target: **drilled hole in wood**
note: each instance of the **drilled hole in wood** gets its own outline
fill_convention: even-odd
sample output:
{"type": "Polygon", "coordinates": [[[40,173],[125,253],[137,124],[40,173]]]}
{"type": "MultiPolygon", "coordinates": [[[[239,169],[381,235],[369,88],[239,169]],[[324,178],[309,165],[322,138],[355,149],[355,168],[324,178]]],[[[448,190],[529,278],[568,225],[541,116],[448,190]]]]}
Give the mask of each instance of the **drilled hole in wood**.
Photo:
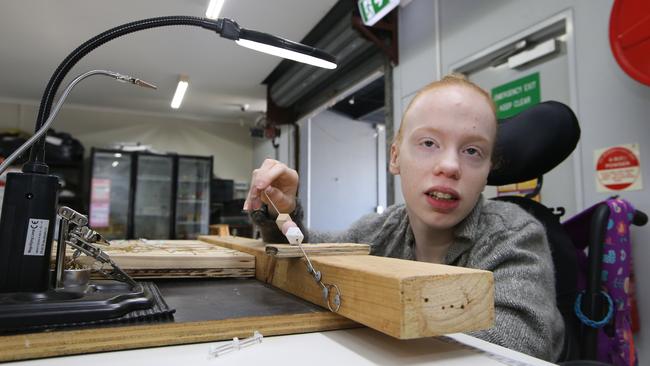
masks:
{"type": "Polygon", "coordinates": [[[445,306],[442,306],[442,310],[446,309],[445,308],[445,306]]]}
{"type": "Polygon", "coordinates": [[[430,300],[428,298],[424,298],[424,301],[427,302],[430,300]]]}
{"type": "Polygon", "coordinates": [[[450,305],[450,308],[453,308],[454,306],[455,305],[450,305]]]}
{"type": "Polygon", "coordinates": [[[464,309],[466,307],[463,305],[461,305],[461,309],[464,309]]]}

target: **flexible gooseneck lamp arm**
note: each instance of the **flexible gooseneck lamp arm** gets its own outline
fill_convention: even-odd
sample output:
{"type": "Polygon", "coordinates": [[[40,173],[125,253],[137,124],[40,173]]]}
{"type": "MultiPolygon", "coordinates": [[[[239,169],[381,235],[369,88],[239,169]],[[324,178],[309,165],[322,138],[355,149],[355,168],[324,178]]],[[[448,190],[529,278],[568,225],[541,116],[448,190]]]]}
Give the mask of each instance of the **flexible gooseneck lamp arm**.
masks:
{"type": "Polygon", "coordinates": [[[36,133],[24,143],[0,164],[0,175],[19,157],[30,147],[46,133],[56,117],[61,107],[64,103],[67,97],[74,87],[85,78],[95,75],[102,75],[114,78],[119,81],[126,82],[136,85],[154,89],[158,88],[154,85],[133,77],[106,70],[92,70],[78,76],[70,82],[64,91],[51,112],[46,122],[34,132],[36,133]]]}
{"type": "MultiPolygon", "coordinates": [[[[106,31],[92,38],[84,43],[67,56],[58,67],[50,79],[43,94],[35,127],[35,131],[39,131],[49,116],[54,97],[61,83],[67,74],[76,63],[87,54],[98,47],[116,38],[142,30],[160,27],[182,25],[195,26],[214,31],[225,38],[233,40],[245,47],[325,68],[336,68],[334,57],[319,49],[290,41],[268,34],[240,28],[235,21],[228,19],[211,19],[187,16],[168,16],[141,20],[125,24],[106,31]]],[[[47,174],[48,168],[44,161],[44,138],[40,138],[30,152],[29,162],[22,167],[24,172],[47,174]]]]}

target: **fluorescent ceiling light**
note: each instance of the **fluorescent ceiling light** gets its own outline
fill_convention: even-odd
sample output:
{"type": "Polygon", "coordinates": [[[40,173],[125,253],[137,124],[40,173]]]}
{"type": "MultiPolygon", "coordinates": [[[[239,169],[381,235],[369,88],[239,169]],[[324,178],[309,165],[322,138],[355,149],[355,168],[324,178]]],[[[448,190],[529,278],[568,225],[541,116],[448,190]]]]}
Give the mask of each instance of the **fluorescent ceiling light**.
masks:
{"type": "Polygon", "coordinates": [[[216,19],[218,18],[224,4],[225,0],[210,0],[208,7],[206,11],[205,16],[210,19],[216,19]]]}
{"type": "Polygon", "coordinates": [[[189,84],[189,80],[187,76],[180,76],[178,84],[176,90],[171,103],[171,108],[175,109],[179,108],[182,102],[184,96],[189,84]]]}
{"type": "Polygon", "coordinates": [[[337,67],[336,63],[319,58],[283,48],[278,47],[241,38],[235,42],[244,47],[276,56],[324,68],[329,69],[334,69],[337,67]]]}

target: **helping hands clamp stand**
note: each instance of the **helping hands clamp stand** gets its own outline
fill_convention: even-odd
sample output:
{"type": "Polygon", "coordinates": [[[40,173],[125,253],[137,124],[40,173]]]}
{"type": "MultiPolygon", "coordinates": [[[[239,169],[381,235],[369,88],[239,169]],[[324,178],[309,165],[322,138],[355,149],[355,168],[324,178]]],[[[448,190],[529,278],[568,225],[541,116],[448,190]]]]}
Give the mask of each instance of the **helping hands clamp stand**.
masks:
{"type": "Polygon", "coordinates": [[[58,214],[61,219],[59,227],[59,237],[57,250],[56,265],[55,288],[60,289],[66,288],[63,279],[65,260],[66,246],[68,245],[74,248],[73,261],[82,253],[92,258],[101,265],[99,272],[106,277],[128,284],[135,288],[139,285],[125,272],[104,252],[94,244],[107,245],[111,245],[101,235],[87,226],[88,222],[88,218],[66,206],[61,206],[58,211],[58,214]],[[111,267],[111,271],[107,272],[103,270],[103,266],[107,264],[111,267]]]}
{"type": "MultiPolygon", "coordinates": [[[[17,292],[0,294],[0,333],[10,333],[67,327],[73,325],[82,325],[123,322],[131,322],[136,319],[169,319],[174,311],[167,306],[154,283],[137,283],[115,263],[98,245],[111,245],[101,235],[87,226],[88,221],[87,217],[63,205],[58,211],[60,219],[55,275],[53,286],[44,292],[17,292]],[[111,279],[84,283],[76,282],[66,283],[65,276],[66,246],[74,248],[73,260],[83,253],[100,265],[99,273],[111,279]],[[103,270],[104,265],[110,265],[110,271],[103,270]]],[[[91,269],[85,269],[89,275],[91,269]]]]}
{"type": "Polygon", "coordinates": [[[108,278],[127,283],[133,287],[137,287],[139,285],[125,272],[102,250],[94,244],[107,245],[111,244],[98,233],[88,226],[88,218],[76,211],[63,205],[58,212],[61,222],[59,225],[59,237],[56,258],[56,265],[55,288],[60,289],[66,288],[63,279],[63,274],[65,270],[65,260],[66,246],[72,246],[75,250],[72,259],[76,259],[82,253],[95,259],[101,265],[99,272],[108,278]],[[103,271],[103,267],[107,264],[112,268],[110,272],[103,271]]]}
{"type": "MultiPolygon", "coordinates": [[[[60,220],[55,274],[52,278],[54,284],[44,292],[12,292],[0,294],[0,333],[10,333],[67,327],[73,325],[83,325],[132,321],[138,319],[169,319],[174,310],[167,307],[154,283],[137,283],[115,263],[98,245],[111,245],[101,235],[87,226],[88,221],[87,217],[63,205],[58,211],[60,220]],[[79,281],[66,282],[66,246],[74,248],[73,261],[83,253],[93,259],[93,264],[100,264],[99,273],[111,279],[87,282],[79,281]],[[103,270],[105,265],[110,265],[110,270],[103,270]]],[[[91,268],[83,269],[89,276],[91,268]]]]}

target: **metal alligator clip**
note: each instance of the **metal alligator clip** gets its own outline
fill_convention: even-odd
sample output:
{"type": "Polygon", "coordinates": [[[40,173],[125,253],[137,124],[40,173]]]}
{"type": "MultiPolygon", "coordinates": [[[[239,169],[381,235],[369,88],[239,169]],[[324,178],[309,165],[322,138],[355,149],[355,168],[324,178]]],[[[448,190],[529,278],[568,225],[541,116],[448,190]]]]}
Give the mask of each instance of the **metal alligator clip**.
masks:
{"type": "Polygon", "coordinates": [[[104,252],[96,245],[102,245],[106,246],[111,245],[101,235],[87,226],[88,222],[88,218],[66,206],[61,206],[58,211],[61,221],[59,228],[59,232],[56,265],[56,288],[63,288],[63,274],[65,259],[66,246],[69,245],[76,250],[72,258],[76,258],[82,253],[93,258],[102,265],[98,271],[104,276],[118,281],[127,283],[135,288],[138,284],[126,273],[104,252]],[[109,272],[103,270],[104,265],[109,265],[111,268],[109,272]]]}

